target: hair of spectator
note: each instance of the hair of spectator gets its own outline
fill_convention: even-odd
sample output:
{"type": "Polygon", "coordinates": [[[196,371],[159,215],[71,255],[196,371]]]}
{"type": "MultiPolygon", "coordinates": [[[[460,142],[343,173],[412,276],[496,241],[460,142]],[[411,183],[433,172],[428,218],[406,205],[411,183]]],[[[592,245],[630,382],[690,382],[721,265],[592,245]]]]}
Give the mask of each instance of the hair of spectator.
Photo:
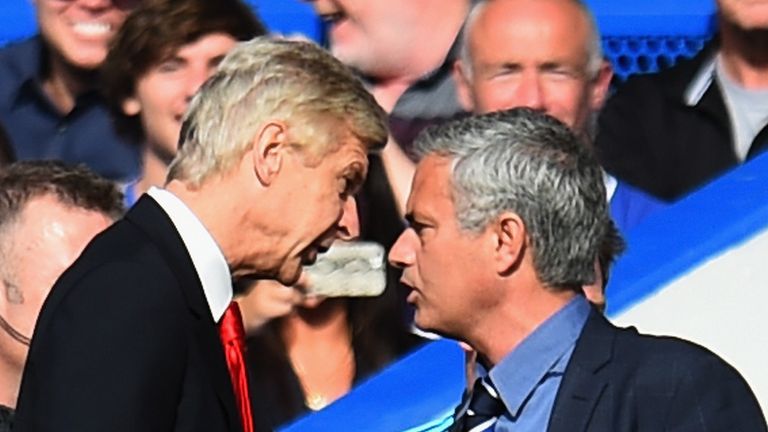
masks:
{"type": "Polygon", "coordinates": [[[542,113],[526,108],[516,109],[469,117],[427,129],[415,140],[416,151],[421,158],[432,154],[452,159],[452,196],[456,211],[455,217],[463,229],[478,233],[504,212],[514,212],[524,221],[536,272],[543,283],[553,289],[575,289],[595,281],[594,265],[606,228],[610,226],[602,170],[591,153],[563,123],[542,113]]]}
{"type": "Polygon", "coordinates": [[[63,204],[74,207],[101,213],[114,220],[122,216],[125,210],[122,194],[115,183],[99,176],[84,166],[68,166],[58,161],[20,161],[11,164],[0,170],[0,230],[4,230],[8,225],[16,220],[30,200],[47,195],[52,195],[63,204]]]}
{"type": "Polygon", "coordinates": [[[606,228],[599,246],[597,258],[598,258],[598,263],[603,275],[603,289],[606,286],[610,276],[610,272],[615,259],[623,253],[626,247],[626,244],[612,219],[608,219],[606,228]]]}
{"type": "Polygon", "coordinates": [[[117,130],[134,141],[140,142],[145,138],[139,115],[127,116],[122,109],[122,103],[135,94],[137,81],[154,66],[160,64],[181,47],[209,34],[222,33],[242,41],[268,33],[266,29],[249,7],[240,0],[160,0],[144,2],[130,14],[111,43],[109,52],[102,68],[102,86],[111,111],[115,117],[117,130]]]}
{"type": "Polygon", "coordinates": [[[8,164],[14,161],[15,158],[13,150],[11,146],[10,139],[1,124],[0,127],[0,166],[8,164]]]}
{"type": "Polygon", "coordinates": [[[225,172],[244,155],[251,146],[259,128],[265,121],[278,120],[285,122],[291,143],[305,155],[307,164],[319,163],[322,156],[336,150],[340,144],[351,137],[358,139],[370,150],[381,149],[386,143],[388,133],[386,115],[353,72],[320,47],[308,42],[260,37],[238,44],[221,62],[217,71],[202,87],[191,102],[183,122],[177,156],[170,165],[168,179],[181,179],[193,186],[198,185],[211,175],[225,172]]]}
{"type": "MultiPolygon", "coordinates": [[[[581,0],[567,0],[577,6],[582,12],[587,22],[589,32],[586,49],[588,57],[586,67],[587,76],[591,79],[597,77],[604,59],[600,35],[596,20],[586,4],[581,0]]],[[[489,3],[495,0],[479,0],[473,6],[465,22],[461,33],[460,42],[460,58],[462,62],[464,74],[468,77],[472,77],[472,72],[471,53],[469,47],[469,36],[472,27],[481,10],[489,3]]]]}

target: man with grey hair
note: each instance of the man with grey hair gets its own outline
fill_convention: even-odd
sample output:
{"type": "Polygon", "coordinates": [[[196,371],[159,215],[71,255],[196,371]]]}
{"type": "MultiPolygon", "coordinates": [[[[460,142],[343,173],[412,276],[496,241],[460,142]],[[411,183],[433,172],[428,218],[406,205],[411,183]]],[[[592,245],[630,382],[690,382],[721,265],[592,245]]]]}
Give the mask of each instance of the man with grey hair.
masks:
{"type": "Polygon", "coordinates": [[[92,238],[123,214],[122,197],[115,184],[100,177],[83,167],[68,167],[58,162],[42,161],[16,162],[0,170],[0,277],[0,383],[0,432],[11,431],[19,387],[31,337],[39,311],[53,284],[66,268],[71,265],[92,238]]]}
{"type": "Polygon", "coordinates": [[[614,230],[608,214],[601,168],[580,140],[561,122],[526,107],[460,119],[428,130],[415,143],[420,157],[407,207],[409,226],[390,251],[390,262],[404,269],[402,281],[413,289],[407,299],[416,306],[415,322],[421,327],[467,343],[478,352],[484,372],[455,413],[453,430],[593,431],[727,430],[766,431],[765,422],[755,397],[741,376],[716,355],[687,341],[638,334],[636,330],[615,328],[583,298],[580,287],[595,280],[594,261],[607,230],[614,230]]]}
{"type": "Polygon", "coordinates": [[[242,320],[232,297],[231,279],[243,277],[273,278],[288,286],[295,283],[306,265],[344,229],[345,213],[354,207],[353,194],[366,176],[368,152],[385,145],[387,134],[385,114],[355,76],[346,67],[317,46],[304,42],[258,38],[235,47],[191,102],[183,122],[179,152],[172,163],[165,189],[151,188],[124,217],[89,246],[56,285],[41,314],[32,343],[19,398],[16,431],[253,431],[242,344],[242,320]]]}

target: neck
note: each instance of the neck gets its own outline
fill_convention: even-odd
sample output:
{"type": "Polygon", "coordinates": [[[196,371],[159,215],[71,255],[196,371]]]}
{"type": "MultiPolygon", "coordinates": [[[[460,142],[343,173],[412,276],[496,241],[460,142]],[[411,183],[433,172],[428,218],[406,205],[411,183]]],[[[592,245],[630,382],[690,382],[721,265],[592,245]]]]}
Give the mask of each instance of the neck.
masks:
{"type": "Polygon", "coordinates": [[[383,71],[376,76],[377,82],[374,86],[398,86],[404,83],[411,85],[427,74],[433,71],[442,65],[460,31],[469,9],[469,1],[449,1],[441,0],[435,3],[442,11],[438,14],[434,14],[434,8],[426,7],[419,25],[413,28],[413,33],[406,53],[414,53],[397,61],[397,68],[389,71],[383,71]]]}
{"type": "Polygon", "coordinates": [[[768,30],[746,30],[738,28],[729,23],[722,23],[720,34],[721,41],[720,53],[723,66],[731,78],[742,86],[749,89],[763,89],[768,88],[768,30]]]}
{"type": "MultiPolygon", "coordinates": [[[[177,196],[192,212],[200,221],[213,238],[225,256],[234,278],[245,276],[252,274],[252,258],[259,255],[263,250],[267,250],[271,245],[258,243],[260,247],[257,251],[255,246],[244,241],[239,230],[232,227],[243,227],[250,228],[254,223],[247,218],[247,209],[242,200],[233,199],[233,190],[237,190],[234,185],[240,186],[229,177],[222,175],[215,175],[203,181],[201,185],[194,187],[185,182],[178,180],[172,180],[165,185],[165,189],[177,196]]],[[[242,196],[250,196],[248,193],[242,196]]]]}
{"type": "Polygon", "coordinates": [[[11,408],[15,408],[21,381],[22,371],[8,364],[5,359],[0,356],[0,380],[3,384],[0,388],[0,405],[4,405],[11,408]]]}
{"type": "Polygon", "coordinates": [[[510,294],[498,312],[486,314],[486,319],[478,323],[466,340],[474,348],[492,365],[496,365],[511,352],[527,337],[544,322],[561,309],[572,299],[577,295],[574,291],[554,291],[541,285],[525,290],[518,290],[510,294]]]}
{"type": "Polygon", "coordinates": [[[314,309],[301,309],[284,319],[281,326],[281,333],[286,345],[288,356],[300,382],[305,396],[305,403],[313,410],[320,409],[345,394],[351,389],[356,369],[351,333],[347,320],[347,305],[343,299],[328,299],[314,309]]]}
{"type": "Polygon", "coordinates": [[[314,308],[299,308],[293,313],[285,317],[281,330],[289,352],[317,351],[330,349],[334,345],[333,349],[340,345],[351,346],[351,337],[347,320],[347,311],[346,302],[341,299],[327,299],[314,308]]]}
{"type": "Polygon", "coordinates": [[[58,55],[54,54],[50,54],[48,60],[48,70],[43,82],[43,90],[50,99],[54,106],[62,113],[67,114],[74,108],[76,97],[86,91],[94,87],[96,82],[95,72],[78,69],[68,64],[58,55]]]}
{"type": "Polygon", "coordinates": [[[162,187],[165,183],[169,164],[174,155],[169,155],[158,148],[158,147],[147,144],[142,156],[142,176],[137,185],[136,195],[139,196],[153,186],[162,187]]]}

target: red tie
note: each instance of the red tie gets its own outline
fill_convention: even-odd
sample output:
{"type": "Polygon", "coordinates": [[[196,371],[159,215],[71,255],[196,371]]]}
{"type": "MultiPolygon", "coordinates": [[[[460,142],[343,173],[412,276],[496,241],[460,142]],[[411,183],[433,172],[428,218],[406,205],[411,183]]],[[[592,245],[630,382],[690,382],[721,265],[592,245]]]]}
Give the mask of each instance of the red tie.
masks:
{"type": "Polygon", "coordinates": [[[241,314],[238,304],[233,300],[226,310],[219,324],[220,337],[225,353],[227,364],[243,425],[244,432],[254,432],[253,424],[246,372],[246,367],[244,358],[245,344],[244,331],[241,314]]]}

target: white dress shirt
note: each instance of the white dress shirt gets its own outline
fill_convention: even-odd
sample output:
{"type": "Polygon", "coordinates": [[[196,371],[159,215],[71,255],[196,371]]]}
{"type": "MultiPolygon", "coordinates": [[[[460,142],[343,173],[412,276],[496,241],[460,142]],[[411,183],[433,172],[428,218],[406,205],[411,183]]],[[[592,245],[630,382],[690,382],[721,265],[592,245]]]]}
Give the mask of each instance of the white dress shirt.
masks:
{"type": "Polygon", "coordinates": [[[189,254],[201,284],[214,321],[218,322],[229,305],[233,297],[231,272],[221,249],[202,223],[192,211],[177,197],[169,191],[152,186],[146,193],[153,198],[168,215],[179,234],[189,254]]]}

